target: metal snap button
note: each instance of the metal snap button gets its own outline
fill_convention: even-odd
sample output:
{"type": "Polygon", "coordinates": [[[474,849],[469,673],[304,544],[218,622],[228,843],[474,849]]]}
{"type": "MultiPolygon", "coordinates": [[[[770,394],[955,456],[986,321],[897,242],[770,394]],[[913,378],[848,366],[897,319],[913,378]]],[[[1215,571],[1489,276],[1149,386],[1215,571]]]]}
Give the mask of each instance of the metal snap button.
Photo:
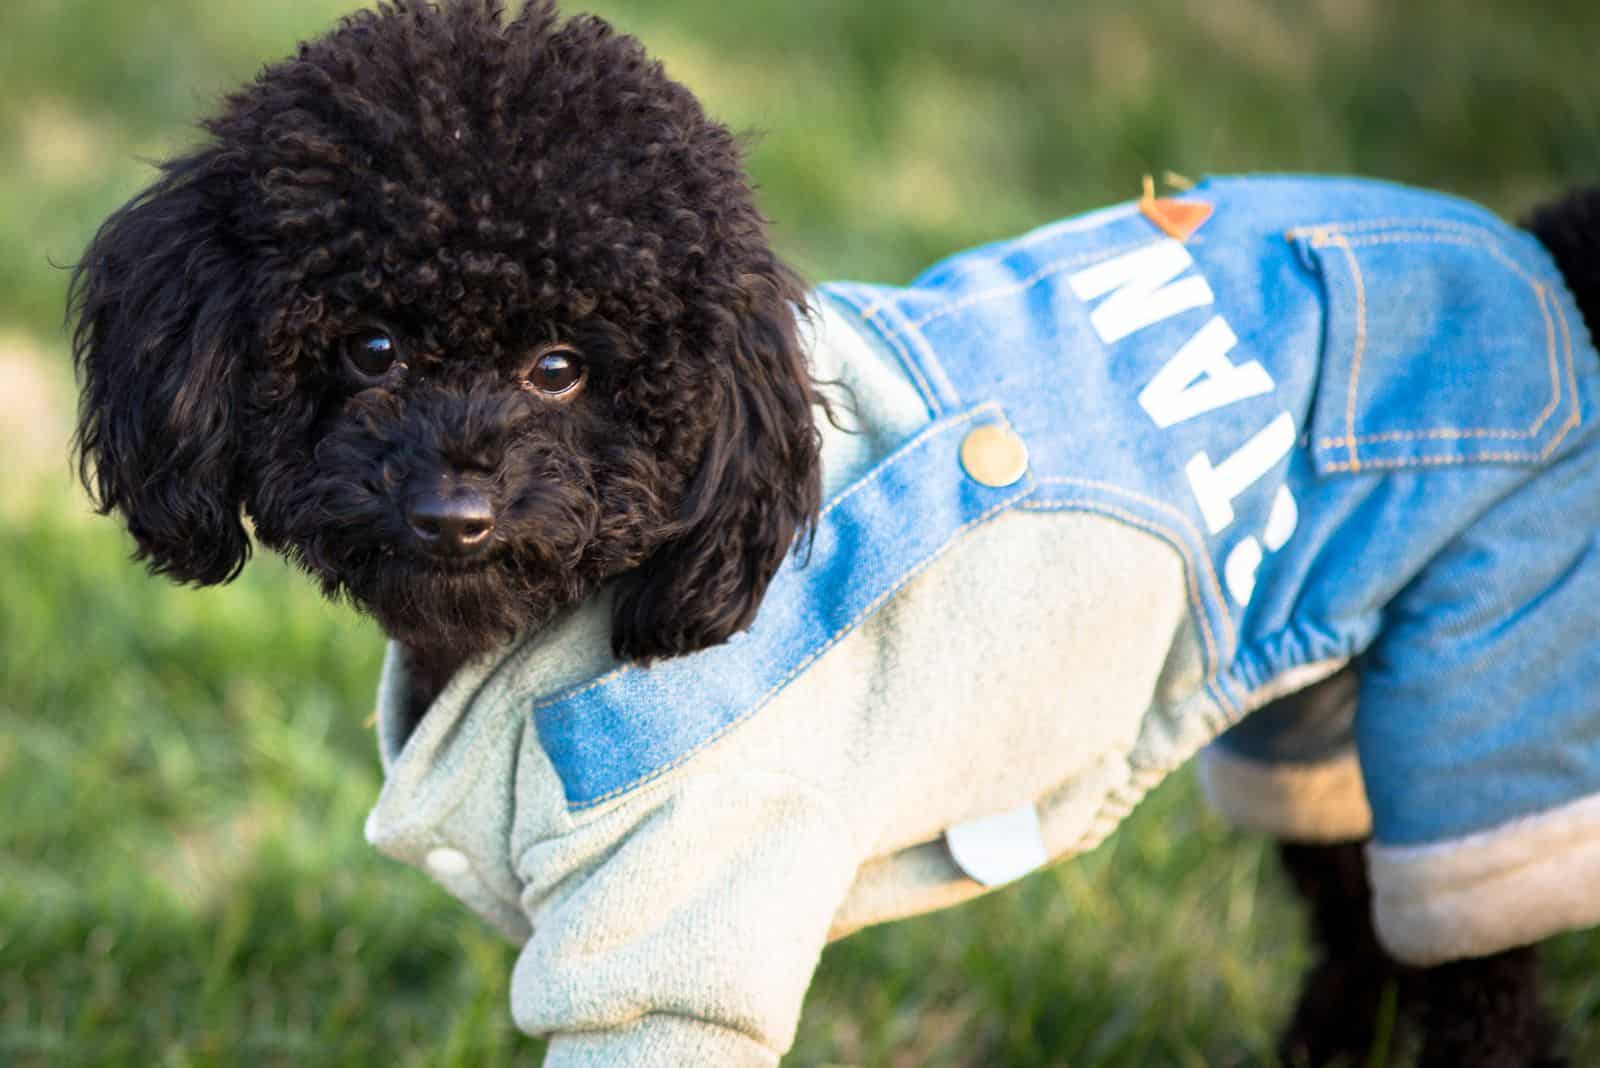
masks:
{"type": "Polygon", "coordinates": [[[965,472],[978,483],[993,488],[1003,488],[1018,482],[1026,473],[1028,462],[1028,452],[1025,444],[1013,431],[1001,425],[991,424],[975,428],[965,436],[960,449],[960,461],[965,472]]]}
{"type": "Polygon", "coordinates": [[[425,857],[425,866],[434,875],[448,878],[462,875],[470,869],[470,862],[466,855],[457,849],[442,847],[431,850],[425,857]]]}

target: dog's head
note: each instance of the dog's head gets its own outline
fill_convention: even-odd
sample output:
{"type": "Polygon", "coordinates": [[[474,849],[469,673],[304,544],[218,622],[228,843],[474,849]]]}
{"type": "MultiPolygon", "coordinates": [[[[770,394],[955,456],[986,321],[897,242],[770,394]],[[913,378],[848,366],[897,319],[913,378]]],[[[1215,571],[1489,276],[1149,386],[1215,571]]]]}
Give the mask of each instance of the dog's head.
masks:
{"type": "Polygon", "coordinates": [[[718,643],[749,623],[773,573],[817,508],[819,476],[812,386],[794,328],[803,289],[771,251],[733,138],[631,40],[592,18],[561,22],[545,0],[508,19],[493,0],[459,0],[443,7],[400,1],[354,16],[227,99],[201,147],[164,163],[159,179],[101,226],[74,277],[75,351],[84,387],[78,436],[83,477],[104,511],[120,510],[151,568],[181,581],[218,584],[235,576],[251,551],[242,513],[263,545],[283,552],[412,646],[462,655],[478,651],[533,626],[615,578],[615,651],[633,659],[672,655],[718,643]]]}

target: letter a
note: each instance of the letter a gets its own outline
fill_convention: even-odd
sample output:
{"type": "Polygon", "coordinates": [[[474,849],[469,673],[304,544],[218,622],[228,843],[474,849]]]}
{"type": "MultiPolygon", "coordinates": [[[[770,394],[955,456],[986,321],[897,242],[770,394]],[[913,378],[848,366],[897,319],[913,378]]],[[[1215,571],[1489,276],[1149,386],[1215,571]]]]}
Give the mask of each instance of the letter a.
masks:
{"type": "Polygon", "coordinates": [[[1158,427],[1167,428],[1204,413],[1246,398],[1271,392],[1274,387],[1273,379],[1257,361],[1234,366],[1227,355],[1237,342],[1235,334],[1221,316],[1215,316],[1160,369],[1138,396],[1139,403],[1158,427]]]}

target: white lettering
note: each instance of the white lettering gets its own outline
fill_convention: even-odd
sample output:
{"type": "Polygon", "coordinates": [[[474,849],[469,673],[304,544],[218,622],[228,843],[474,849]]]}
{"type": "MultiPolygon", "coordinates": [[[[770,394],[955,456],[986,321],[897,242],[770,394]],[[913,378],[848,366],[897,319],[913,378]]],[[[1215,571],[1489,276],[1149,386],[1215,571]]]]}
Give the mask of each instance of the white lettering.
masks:
{"type": "Polygon", "coordinates": [[[1243,399],[1271,392],[1276,384],[1258,361],[1235,365],[1228,360],[1228,353],[1238,343],[1235,334],[1221,316],[1214,317],[1162,367],[1139,394],[1138,402],[1158,427],[1167,428],[1197,416],[1243,399]]]}
{"type": "Polygon", "coordinates": [[[1241,607],[1247,606],[1254,591],[1257,572],[1264,558],[1260,542],[1253,536],[1246,536],[1229,554],[1224,565],[1224,578],[1230,593],[1237,604],[1241,607]]]}
{"type": "Polygon", "coordinates": [[[1293,448],[1296,436],[1293,417],[1284,411],[1270,424],[1254,436],[1219,465],[1214,466],[1205,451],[1195,454],[1184,468],[1210,533],[1218,534],[1232,524],[1234,517],[1232,502],[1272,469],[1293,448]]]}
{"type": "Polygon", "coordinates": [[[1198,274],[1177,278],[1194,263],[1191,256],[1180,242],[1169,240],[1148,245],[1087,268],[1067,280],[1074,293],[1084,302],[1106,297],[1091,313],[1091,322],[1102,341],[1109,344],[1184,310],[1211,305],[1215,298],[1206,280],[1198,274]]]}
{"type": "MultiPolygon", "coordinates": [[[[1071,290],[1084,303],[1099,302],[1089,313],[1099,339],[1109,345],[1178,313],[1215,304],[1213,291],[1200,273],[1185,274],[1195,265],[1192,256],[1180,241],[1154,242],[1081,270],[1067,279],[1071,290]]],[[[1166,429],[1246,399],[1271,393],[1276,387],[1272,377],[1257,359],[1236,365],[1229,357],[1239,340],[1223,316],[1214,315],[1152,376],[1136,400],[1157,428],[1166,429]]],[[[1292,451],[1297,437],[1293,417],[1284,411],[1218,465],[1203,450],[1193,455],[1184,468],[1209,533],[1220,534],[1235,522],[1233,502],[1263,478],[1292,451]]],[[[1298,525],[1298,505],[1286,485],[1278,487],[1261,537],[1248,536],[1233,547],[1224,564],[1225,583],[1234,600],[1243,607],[1253,595],[1257,574],[1266,554],[1283,548],[1298,525]]]]}
{"type": "Polygon", "coordinates": [[[1298,509],[1296,500],[1287,486],[1281,486],[1278,491],[1269,515],[1263,536],[1268,551],[1277,551],[1287,543],[1297,527],[1298,517],[1298,509]]]}
{"type": "Polygon", "coordinates": [[[1276,552],[1286,544],[1296,528],[1298,516],[1297,504],[1288,486],[1281,486],[1276,494],[1263,535],[1266,549],[1254,536],[1247,536],[1231,550],[1224,564],[1224,579],[1231,596],[1240,607],[1247,606],[1255,589],[1257,574],[1267,552],[1276,552]]]}

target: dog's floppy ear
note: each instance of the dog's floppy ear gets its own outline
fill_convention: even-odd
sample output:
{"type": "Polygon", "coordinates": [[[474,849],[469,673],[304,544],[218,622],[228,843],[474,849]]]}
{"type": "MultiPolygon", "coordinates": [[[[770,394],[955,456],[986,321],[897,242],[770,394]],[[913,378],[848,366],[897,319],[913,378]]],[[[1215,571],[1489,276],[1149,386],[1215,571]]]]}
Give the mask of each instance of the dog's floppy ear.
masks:
{"type": "Polygon", "coordinates": [[[799,536],[805,536],[817,514],[820,497],[819,438],[812,409],[817,395],[797,333],[796,316],[804,301],[803,287],[795,276],[775,260],[761,270],[743,275],[731,357],[717,361],[714,388],[721,408],[699,470],[685,495],[674,536],[618,585],[614,610],[613,647],[619,657],[642,661],[687,653],[719,644],[750,624],[772,577],[799,536]]]}
{"type": "Polygon", "coordinates": [[[80,477],[102,512],[121,511],[151,571],[198,584],[223,583],[236,575],[250,553],[249,542],[240,518],[241,493],[237,467],[238,372],[251,290],[241,251],[230,249],[224,236],[223,176],[212,152],[202,152],[165,163],[162,178],[112,215],[100,228],[72,275],[68,313],[76,319],[72,348],[82,387],[76,441],[80,477]]]}

